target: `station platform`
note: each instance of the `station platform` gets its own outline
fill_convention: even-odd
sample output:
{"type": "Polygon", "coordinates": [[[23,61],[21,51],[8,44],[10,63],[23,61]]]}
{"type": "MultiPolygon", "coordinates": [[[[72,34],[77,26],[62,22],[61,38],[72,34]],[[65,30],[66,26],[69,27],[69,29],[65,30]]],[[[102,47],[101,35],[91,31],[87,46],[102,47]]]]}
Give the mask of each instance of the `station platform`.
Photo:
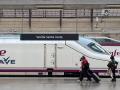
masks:
{"type": "Polygon", "coordinates": [[[71,78],[55,77],[0,77],[0,86],[1,90],[119,90],[120,81],[120,77],[119,79],[118,77],[116,82],[111,82],[111,78],[101,78],[101,81],[99,83],[95,83],[94,80],[90,81],[86,81],[86,79],[83,80],[82,83],[77,79],[79,78],[71,78]]]}

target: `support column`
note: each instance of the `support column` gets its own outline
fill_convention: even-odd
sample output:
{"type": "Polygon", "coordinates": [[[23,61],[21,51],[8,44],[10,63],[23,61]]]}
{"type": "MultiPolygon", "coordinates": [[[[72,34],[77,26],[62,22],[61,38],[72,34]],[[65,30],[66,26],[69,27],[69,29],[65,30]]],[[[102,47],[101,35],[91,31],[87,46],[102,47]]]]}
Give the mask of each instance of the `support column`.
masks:
{"type": "Polygon", "coordinates": [[[59,20],[60,30],[61,32],[62,24],[62,10],[60,10],[60,19],[59,20]]]}
{"type": "Polygon", "coordinates": [[[31,29],[31,23],[32,11],[33,10],[29,9],[29,29],[31,29]]]}
{"type": "Polygon", "coordinates": [[[3,17],[3,9],[0,9],[0,18],[3,17]]]}
{"type": "Polygon", "coordinates": [[[93,9],[91,9],[90,12],[90,21],[91,27],[91,31],[93,31],[93,9]]]}
{"type": "Polygon", "coordinates": [[[77,12],[78,12],[76,8],[75,12],[76,20],[76,34],[78,31],[78,16],[77,12]]]}

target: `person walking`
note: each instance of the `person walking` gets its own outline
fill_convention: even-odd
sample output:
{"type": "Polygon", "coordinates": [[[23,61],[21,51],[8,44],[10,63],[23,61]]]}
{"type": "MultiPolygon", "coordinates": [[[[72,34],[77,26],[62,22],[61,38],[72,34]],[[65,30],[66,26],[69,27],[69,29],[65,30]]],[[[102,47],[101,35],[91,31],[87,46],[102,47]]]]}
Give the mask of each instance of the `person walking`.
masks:
{"type": "Polygon", "coordinates": [[[108,68],[109,69],[107,70],[112,72],[112,80],[110,81],[116,81],[116,74],[115,73],[118,63],[119,62],[115,61],[115,59],[113,55],[111,55],[110,59],[112,60],[108,62],[110,63],[107,64],[108,68]]]}
{"type": "Polygon", "coordinates": [[[80,60],[81,62],[81,67],[80,78],[79,76],[80,81],[82,81],[84,77],[85,75],[89,81],[91,81],[91,77],[88,72],[90,70],[88,60],[84,57],[86,56],[82,56],[80,60]]]}

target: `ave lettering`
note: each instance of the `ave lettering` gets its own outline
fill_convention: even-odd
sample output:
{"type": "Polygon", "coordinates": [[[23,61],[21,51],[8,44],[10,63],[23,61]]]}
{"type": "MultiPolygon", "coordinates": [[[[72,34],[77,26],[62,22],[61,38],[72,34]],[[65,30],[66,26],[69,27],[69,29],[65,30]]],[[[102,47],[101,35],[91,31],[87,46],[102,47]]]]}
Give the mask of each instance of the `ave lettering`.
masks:
{"type": "Polygon", "coordinates": [[[4,58],[0,59],[0,64],[15,64],[15,60],[11,60],[10,57],[6,57],[8,58],[4,58]]]}

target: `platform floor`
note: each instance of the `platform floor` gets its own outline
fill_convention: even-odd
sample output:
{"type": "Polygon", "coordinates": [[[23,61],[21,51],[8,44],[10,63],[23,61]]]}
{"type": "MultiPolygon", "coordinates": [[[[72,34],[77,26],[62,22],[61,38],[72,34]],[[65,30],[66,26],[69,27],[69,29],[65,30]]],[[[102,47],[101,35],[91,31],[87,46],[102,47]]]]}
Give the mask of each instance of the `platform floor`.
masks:
{"type": "Polygon", "coordinates": [[[108,78],[102,78],[100,82],[101,83],[95,83],[94,80],[90,82],[91,81],[86,81],[84,78],[84,80],[81,84],[80,81],[79,82],[78,78],[65,78],[57,77],[59,78],[55,77],[54,78],[52,77],[43,77],[45,78],[41,77],[40,78],[38,77],[0,77],[0,90],[119,90],[120,88],[120,77],[119,79],[118,77],[116,82],[111,82],[110,80],[112,79],[108,78]]]}

